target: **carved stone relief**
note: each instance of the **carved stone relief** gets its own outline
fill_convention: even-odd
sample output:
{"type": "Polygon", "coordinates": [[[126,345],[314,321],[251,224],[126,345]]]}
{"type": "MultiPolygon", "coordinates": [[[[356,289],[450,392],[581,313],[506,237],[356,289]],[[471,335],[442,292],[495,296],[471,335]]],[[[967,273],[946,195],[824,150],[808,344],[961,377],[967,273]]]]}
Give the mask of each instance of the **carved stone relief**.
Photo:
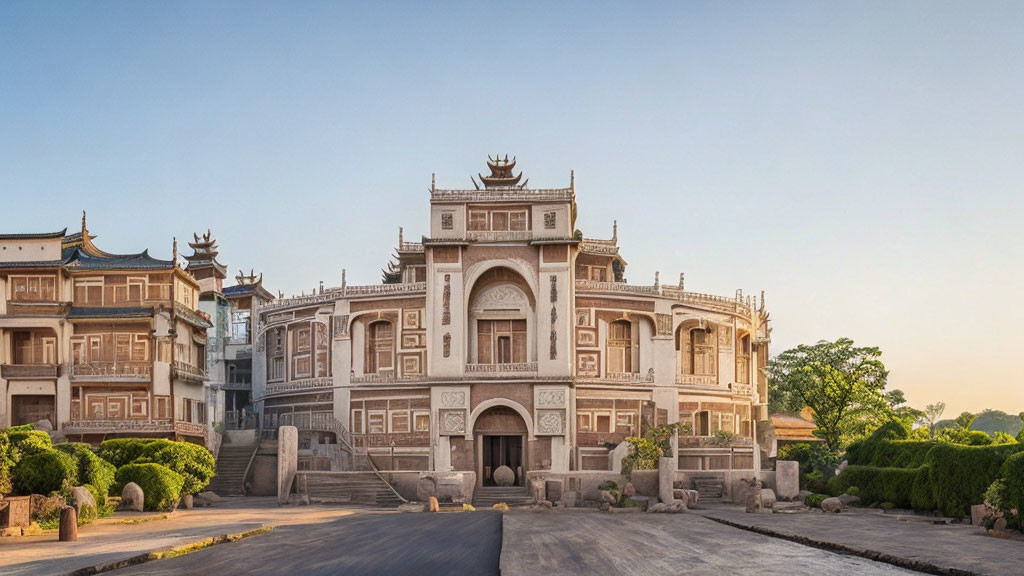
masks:
{"type": "Polygon", "coordinates": [[[466,431],[466,410],[462,409],[439,409],[440,435],[463,435],[466,431]]]}
{"type": "Polygon", "coordinates": [[[563,434],[564,426],[564,410],[558,409],[544,409],[542,410],[537,410],[537,434],[544,435],[559,435],[563,434]]]}
{"type": "Polygon", "coordinates": [[[441,392],[441,402],[444,407],[453,407],[464,406],[466,401],[465,391],[450,391],[450,392],[441,392]]]}
{"type": "Polygon", "coordinates": [[[565,390],[540,390],[538,393],[538,406],[549,407],[565,407],[565,390]]]}
{"type": "Polygon", "coordinates": [[[451,337],[450,333],[445,333],[443,337],[443,357],[446,358],[450,357],[451,345],[451,337]]]}
{"type": "Polygon", "coordinates": [[[482,312],[488,310],[506,310],[514,308],[525,311],[530,308],[526,295],[519,288],[512,285],[504,284],[488,287],[482,293],[475,297],[471,305],[471,310],[475,312],[482,312]]]}
{"type": "Polygon", "coordinates": [[[348,335],[348,325],[349,315],[339,315],[333,317],[333,331],[336,338],[340,338],[348,335]]]}
{"type": "Polygon", "coordinates": [[[445,274],[444,279],[443,298],[443,302],[442,325],[449,325],[451,320],[450,308],[451,288],[450,286],[451,274],[445,274]]]}
{"type": "Polygon", "coordinates": [[[656,314],[657,334],[660,335],[672,335],[672,316],[669,314],[656,314]]]}

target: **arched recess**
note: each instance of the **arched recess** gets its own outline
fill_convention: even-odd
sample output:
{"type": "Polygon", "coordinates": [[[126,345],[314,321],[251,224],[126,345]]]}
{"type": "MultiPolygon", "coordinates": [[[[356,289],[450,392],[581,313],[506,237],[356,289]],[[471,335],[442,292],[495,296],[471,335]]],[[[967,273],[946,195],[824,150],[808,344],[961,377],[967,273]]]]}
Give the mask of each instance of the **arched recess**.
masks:
{"type": "MultiPolygon", "coordinates": [[[[354,375],[359,376],[368,374],[391,373],[397,374],[397,360],[396,354],[398,347],[398,322],[399,318],[397,310],[378,310],[362,312],[354,315],[350,318],[347,330],[350,336],[348,344],[351,348],[351,364],[350,369],[354,375]],[[378,365],[374,366],[370,359],[371,354],[379,353],[373,349],[374,344],[379,344],[379,334],[374,336],[372,326],[382,322],[390,323],[391,327],[390,354],[391,358],[390,367],[378,365]]],[[[387,346],[382,346],[380,352],[385,354],[387,346]]]]}
{"type": "Polygon", "coordinates": [[[511,364],[533,362],[537,360],[536,345],[536,301],[529,281],[516,270],[501,266],[490,268],[476,276],[467,294],[466,362],[472,364],[511,364]]]}
{"type": "Polygon", "coordinates": [[[677,363],[677,374],[695,376],[718,376],[718,330],[717,326],[702,319],[690,319],[681,323],[677,328],[675,334],[675,343],[677,363]]]}
{"type": "Polygon", "coordinates": [[[736,331],[735,354],[735,382],[742,384],[750,384],[751,339],[749,331],[745,329],[739,328],[736,331]]]}
{"type": "Polygon", "coordinates": [[[487,410],[494,407],[506,407],[515,410],[522,418],[526,426],[528,440],[535,440],[532,417],[529,411],[523,406],[513,400],[502,398],[493,398],[482,402],[471,411],[470,418],[470,424],[467,430],[466,439],[470,439],[474,432],[477,419],[487,410]]]}

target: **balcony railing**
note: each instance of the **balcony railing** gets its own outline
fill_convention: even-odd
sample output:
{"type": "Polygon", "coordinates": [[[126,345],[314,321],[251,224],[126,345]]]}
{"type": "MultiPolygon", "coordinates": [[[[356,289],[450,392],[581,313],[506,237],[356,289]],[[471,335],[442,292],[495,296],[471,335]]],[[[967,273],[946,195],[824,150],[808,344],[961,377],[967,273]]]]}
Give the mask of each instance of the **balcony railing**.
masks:
{"type": "Polygon", "coordinates": [[[533,232],[527,230],[523,231],[467,231],[467,239],[477,241],[491,242],[508,241],[527,241],[533,239],[533,232]]]}
{"type": "Polygon", "coordinates": [[[524,363],[508,363],[486,364],[467,364],[465,372],[469,375],[503,375],[526,374],[535,374],[538,370],[538,364],[535,362],[528,362],[524,363]]]}
{"type": "Polygon", "coordinates": [[[703,375],[677,374],[675,378],[675,384],[680,385],[702,388],[718,388],[718,375],[703,375]]]}
{"type": "Polygon", "coordinates": [[[645,373],[641,372],[617,373],[608,372],[600,375],[594,374],[581,374],[576,377],[580,380],[588,381],[627,384],[654,383],[654,374],[652,369],[645,373]]]}
{"type": "Polygon", "coordinates": [[[737,297],[728,297],[684,291],[677,286],[660,284],[652,285],[635,285],[622,282],[604,282],[581,279],[577,279],[575,283],[576,290],[585,291],[608,292],[623,293],[668,298],[712,310],[749,316],[751,312],[751,306],[737,297]]]}
{"type": "Polygon", "coordinates": [[[299,379],[283,382],[268,383],[267,388],[267,394],[272,394],[313,389],[329,388],[333,386],[333,377],[319,377],[317,378],[309,378],[299,379]]]}
{"type": "Polygon", "coordinates": [[[714,436],[693,436],[679,435],[679,448],[719,448],[742,447],[753,447],[753,441],[751,438],[742,436],[734,436],[727,440],[714,436]]]}
{"type": "Polygon", "coordinates": [[[424,376],[399,376],[392,370],[380,371],[376,373],[371,373],[351,376],[350,382],[356,384],[392,383],[411,382],[424,380],[424,376]]]}
{"type": "Polygon", "coordinates": [[[393,433],[369,434],[352,434],[352,442],[355,447],[370,448],[403,447],[426,447],[430,445],[430,433],[427,431],[419,432],[393,433]]]}
{"type": "Polygon", "coordinates": [[[499,189],[471,190],[458,190],[436,189],[431,190],[431,202],[486,202],[490,201],[511,202],[516,202],[544,200],[570,201],[573,197],[574,193],[572,188],[556,189],[534,189],[503,188],[499,189]]]}
{"type": "Polygon", "coordinates": [[[191,436],[206,437],[208,428],[206,424],[182,421],[175,420],[173,426],[174,432],[179,435],[191,436]]]}
{"type": "Polygon", "coordinates": [[[70,379],[86,381],[90,380],[95,381],[99,380],[108,381],[132,381],[147,382],[152,379],[152,362],[118,362],[95,362],[79,364],[71,364],[70,369],[70,379]]]}
{"type": "Polygon", "coordinates": [[[52,364],[15,364],[0,366],[0,375],[5,379],[54,379],[58,377],[59,373],[59,366],[52,364]]]}
{"type": "Polygon", "coordinates": [[[206,370],[184,362],[176,360],[173,365],[175,377],[181,379],[201,382],[206,379],[206,370]]]}
{"type": "Polygon", "coordinates": [[[82,420],[74,420],[64,423],[63,432],[73,434],[110,433],[124,432],[129,433],[169,433],[175,430],[171,420],[96,419],[84,419],[82,420]]]}

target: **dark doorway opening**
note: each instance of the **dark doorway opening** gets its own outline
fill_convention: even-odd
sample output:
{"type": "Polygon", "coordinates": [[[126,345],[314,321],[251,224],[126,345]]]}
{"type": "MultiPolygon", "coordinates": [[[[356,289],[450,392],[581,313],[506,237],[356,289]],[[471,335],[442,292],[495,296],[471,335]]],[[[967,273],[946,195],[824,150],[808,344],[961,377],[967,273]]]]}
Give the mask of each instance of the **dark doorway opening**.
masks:
{"type": "Polygon", "coordinates": [[[12,425],[33,424],[44,419],[49,420],[56,430],[57,425],[55,414],[55,398],[51,395],[13,395],[12,400],[12,425]]]}
{"type": "Polygon", "coordinates": [[[515,485],[521,486],[523,479],[522,460],[523,436],[498,435],[483,435],[483,486],[496,486],[493,477],[494,471],[501,466],[509,466],[515,475],[515,485]]]}

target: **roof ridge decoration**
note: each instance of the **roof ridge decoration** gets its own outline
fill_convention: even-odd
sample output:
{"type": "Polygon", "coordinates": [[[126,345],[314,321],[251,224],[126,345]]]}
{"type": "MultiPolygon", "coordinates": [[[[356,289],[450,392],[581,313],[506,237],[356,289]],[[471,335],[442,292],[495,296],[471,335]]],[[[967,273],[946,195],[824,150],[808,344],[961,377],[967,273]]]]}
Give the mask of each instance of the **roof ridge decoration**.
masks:
{"type": "Polygon", "coordinates": [[[0,239],[49,239],[62,238],[66,236],[67,227],[61,231],[44,233],[22,233],[0,234],[0,239]]]}
{"type": "MultiPolygon", "coordinates": [[[[517,161],[514,155],[510,161],[508,154],[506,154],[503,159],[500,155],[496,155],[493,159],[489,154],[487,164],[490,171],[490,175],[486,177],[479,173],[478,176],[486,189],[499,188],[508,188],[525,189],[529,179],[519,183],[523,175],[522,171],[514,175],[513,172],[517,161]]],[[[471,177],[476,189],[480,189],[479,184],[471,177]]]]}
{"type": "Polygon", "coordinates": [[[251,268],[249,273],[247,276],[244,271],[240,269],[238,274],[235,279],[239,286],[246,286],[250,285],[257,286],[262,284],[263,274],[255,275],[253,267],[251,268]]]}

